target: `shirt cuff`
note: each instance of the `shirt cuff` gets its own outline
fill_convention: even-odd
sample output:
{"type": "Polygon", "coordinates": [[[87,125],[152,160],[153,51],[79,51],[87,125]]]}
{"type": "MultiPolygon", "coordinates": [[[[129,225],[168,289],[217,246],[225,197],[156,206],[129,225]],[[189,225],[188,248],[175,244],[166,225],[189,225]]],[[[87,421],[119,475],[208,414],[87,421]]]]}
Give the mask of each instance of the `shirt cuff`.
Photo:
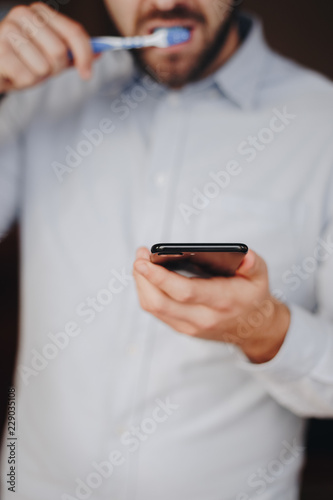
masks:
{"type": "Polygon", "coordinates": [[[276,382],[285,383],[299,379],[309,374],[324,356],[329,344],[329,339],[332,334],[332,327],[328,321],[296,305],[288,305],[291,312],[291,321],[290,326],[283,344],[276,356],[269,362],[261,364],[255,364],[249,361],[245,354],[239,352],[239,360],[236,364],[242,369],[264,378],[269,378],[276,382]]]}

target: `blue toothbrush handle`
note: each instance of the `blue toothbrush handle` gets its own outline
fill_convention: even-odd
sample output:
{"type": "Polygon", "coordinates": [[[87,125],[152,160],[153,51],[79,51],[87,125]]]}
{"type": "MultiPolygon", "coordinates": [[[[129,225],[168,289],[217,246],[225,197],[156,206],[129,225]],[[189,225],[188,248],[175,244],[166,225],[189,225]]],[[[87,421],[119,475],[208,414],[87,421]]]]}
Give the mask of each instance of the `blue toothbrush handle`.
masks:
{"type": "Polygon", "coordinates": [[[110,43],[106,43],[93,39],[91,39],[91,44],[94,54],[98,54],[107,50],[118,49],[118,47],[114,46],[110,43]]]}
{"type": "Polygon", "coordinates": [[[145,44],[141,37],[137,37],[121,38],[117,39],[117,43],[112,44],[112,37],[110,37],[110,41],[105,41],[98,38],[92,38],[91,43],[94,53],[99,53],[108,50],[126,50],[130,49],[141,48],[145,46],[145,44]]]}
{"type": "MultiPolygon", "coordinates": [[[[116,46],[108,42],[109,43],[102,42],[97,39],[92,38],[91,40],[91,44],[93,51],[94,54],[99,54],[105,51],[110,50],[116,50],[120,48],[116,46]]],[[[68,51],[68,57],[71,62],[73,59],[73,55],[71,51],[68,51]]]]}

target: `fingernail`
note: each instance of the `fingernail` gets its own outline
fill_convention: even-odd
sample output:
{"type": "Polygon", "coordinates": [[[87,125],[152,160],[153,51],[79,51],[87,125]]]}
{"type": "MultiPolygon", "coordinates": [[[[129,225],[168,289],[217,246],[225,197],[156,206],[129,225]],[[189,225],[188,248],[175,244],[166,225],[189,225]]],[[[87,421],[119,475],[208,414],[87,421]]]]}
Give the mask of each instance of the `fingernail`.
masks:
{"type": "Polygon", "coordinates": [[[143,263],[139,263],[141,264],[136,264],[135,268],[137,272],[138,272],[143,275],[147,275],[149,271],[147,264],[143,263]]]}

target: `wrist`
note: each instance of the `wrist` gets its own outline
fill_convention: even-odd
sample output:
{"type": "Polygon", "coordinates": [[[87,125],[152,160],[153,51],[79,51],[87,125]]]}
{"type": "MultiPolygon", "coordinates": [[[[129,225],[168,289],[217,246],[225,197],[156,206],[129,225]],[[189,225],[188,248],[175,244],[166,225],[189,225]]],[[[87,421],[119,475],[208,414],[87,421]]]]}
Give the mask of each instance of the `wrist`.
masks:
{"type": "Polygon", "coordinates": [[[286,336],[289,329],[291,316],[289,308],[284,304],[273,299],[274,306],[274,310],[269,322],[259,331],[254,332],[253,336],[245,343],[241,347],[244,353],[252,363],[259,364],[265,363],[271,361],[279,352],[284,342],[286,336]]]}

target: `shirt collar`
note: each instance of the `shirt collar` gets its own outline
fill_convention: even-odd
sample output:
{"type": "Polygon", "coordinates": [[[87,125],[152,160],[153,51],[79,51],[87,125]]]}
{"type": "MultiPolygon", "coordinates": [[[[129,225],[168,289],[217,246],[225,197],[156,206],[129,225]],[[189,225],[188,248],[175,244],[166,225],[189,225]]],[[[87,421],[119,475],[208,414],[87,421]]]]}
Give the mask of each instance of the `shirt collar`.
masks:
{"type": "Polygon", "coordinates": [[[260,21],[254,17],[246,14],[240,14],[241,31],[246,31],[245,39],[235,54],[213,75],[213,79],[216,85],[225,96],[241,108],[246,109],[250,109],[254,107],[256,102],[257,92],[259,89],[259,85],[266,67],[265,63],[270,50],[265,42],[262,25],[260,21]]]}

